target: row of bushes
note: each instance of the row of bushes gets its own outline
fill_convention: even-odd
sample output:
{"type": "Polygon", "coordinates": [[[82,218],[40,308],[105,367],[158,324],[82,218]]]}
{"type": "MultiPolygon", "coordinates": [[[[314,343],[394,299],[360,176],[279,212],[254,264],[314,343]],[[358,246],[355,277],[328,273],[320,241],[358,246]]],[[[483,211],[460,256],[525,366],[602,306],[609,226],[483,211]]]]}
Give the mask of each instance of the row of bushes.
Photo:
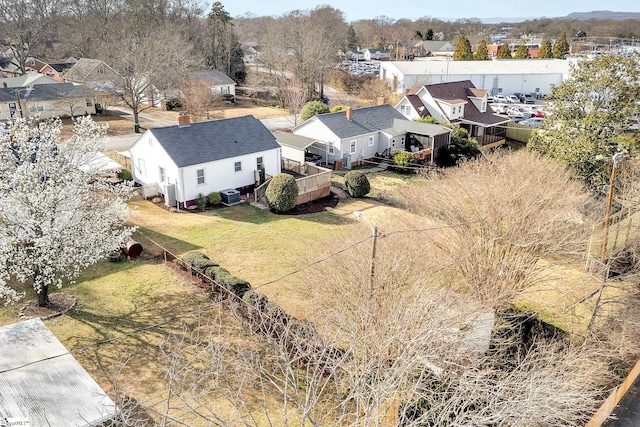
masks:
{"type": "Polygon", "coordinates": [[[229,271],[221,267],[204,254],[198,251],[192,251],[185,253],[182,257],[182,261],[186,264],[197,270],[226,288],[231,291],[237,296],[241,298],[252,288],[249,282],[232,275],[229,271]]]}
{"type": "Polygon", "coordinates": [[[293,359],[297,360],[303,365],[310,358],[321,357],[314,363],[323,362],[329,366],[333,366],[333,359],[342,357],[342,352],[335,348],[327,348],[320,338],[314,324],[307,320],[299,320],[291,317],[276,303],[272,302],[263,294],[253,291],[249,283],[232,275],[225,269],[221,267],[204,254],[197,251],[189,251],[182,256],[182,261],[219,283],[240,298],[245,303],[240,306],[247,319],[255,330],[270,338],[275,340],[283,346],[293,359]]]}
{"type": "Polygon", "coordinates": [[[219,206],[222,202],[222,198],[219,192],[213,192],[205,196],[201,193],[199,193],[198,198],[196,202],[199,209],[204,210],[206,206],[214,206],[212,207],[219,206]]]}

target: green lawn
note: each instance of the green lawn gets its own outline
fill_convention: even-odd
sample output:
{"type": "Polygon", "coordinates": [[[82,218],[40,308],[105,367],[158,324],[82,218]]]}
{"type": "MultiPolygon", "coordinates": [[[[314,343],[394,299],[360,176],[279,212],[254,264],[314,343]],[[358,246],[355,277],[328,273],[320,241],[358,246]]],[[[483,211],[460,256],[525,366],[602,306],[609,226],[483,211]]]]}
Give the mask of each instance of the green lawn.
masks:
{"type": "MultiPolygon", "coordinates": [[[[135,330],[172,319],[177,315],[206,306],[211,303],[206,296],[184,281],[170,268],[147,256],[137,260],[114,263],[104,261],[88,269],[78,278],[77,283],[52,292],[66,292],[79,298],[75,309],[62,316],[44,322],[80,363],[108,393],[112,388],[110,379],[127,358],[131,358],[120,377],[134,397],[139,400],[153,398],[154,394],[163,394],[162,361],[158,346],[167,335],[181,330],[180,320],[174,320],[161,326],[125,336],[135,330]],[[94,344],[114,337],[115,341],[98,345],[94,344]]],[[[15,313],[25,302],[11,306],[0,307],[0,324],[5,325],[19,321],[15,313]]],[[[213,309],[209,308],[204,312],[210,314],[213,309]]],[[[27,299],[34,296],[32,289],[27,299]]],[[[194,321],[193,317],[181,320],[194,321]]]]}
{"type": "MultiPolygon", "coordinates": [[[[267,210],[261,210],[247,203],[215,210],[196,213],[171,213],[146,201],[131,202],[136,214],[132,221],[140,226],[140,232],[178,255],[193,249],[201,250],[233,274],[248,281],[255,287],[277,279],[331,253],[367,236],[369,228],[352,214],[357,210],[366,212],[368,218],[384,229],[391,230],[404,227],[402,218],[411,219],[412,215],[367,198],[342,202],[332,211],[298,216],[276,215],[267,210]]],[[[274,298],[294,316],[303,316],[308,302],[308,293],[303,274],[295,274],[260,289],[270,298],[274,298]]],[[[145,238],[140,236],[140,240],[145,246],[145,238]]]]}

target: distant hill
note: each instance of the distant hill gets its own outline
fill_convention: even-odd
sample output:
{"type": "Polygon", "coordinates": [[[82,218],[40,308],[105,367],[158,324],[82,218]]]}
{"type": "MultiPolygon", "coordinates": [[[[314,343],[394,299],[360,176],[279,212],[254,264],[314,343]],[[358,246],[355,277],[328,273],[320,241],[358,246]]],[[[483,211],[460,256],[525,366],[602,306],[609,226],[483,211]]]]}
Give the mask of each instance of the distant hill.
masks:
{"type": "Polygon", "coordinates": [[[598,19],[616,20],[633,19],[640,19],[640,13],[636,12],[624,12],[602,11],[593,11],[589,12],[575,12],[570,14],[565,17],[565,19],[585,20],[598,19]]]}
{"type": "Polygon", "coordinates": [[[485,24],[514,23],[520,23],[543,18],[556,19],[587,20],[599,19],[606,20],[640,19],[640,12],[624,12],[602,11],[592,11],[590,12],[575,12],[563,17],[544,17],[540,16],[536,17],[499,17],[481,18],[480,21],[485,24]]]}

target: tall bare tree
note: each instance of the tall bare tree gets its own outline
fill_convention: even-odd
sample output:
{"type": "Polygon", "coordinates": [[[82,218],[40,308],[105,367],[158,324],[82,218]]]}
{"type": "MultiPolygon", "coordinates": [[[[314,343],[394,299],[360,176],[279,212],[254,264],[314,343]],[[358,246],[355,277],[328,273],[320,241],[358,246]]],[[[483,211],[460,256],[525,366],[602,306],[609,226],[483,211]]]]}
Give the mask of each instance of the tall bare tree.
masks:
{"type": "Polygon", "coordinates": [[[63,3],[58,0],[0,0],[0,24],[5,41],[13,52],[15,64],[22,75],[26,73],[26,61],[32,50],[41,46],[46,41],[47,37],[54,34],[54,23],[58,15],[63,9],[63,3]]]}
{"type": "Polygon", "coordinates": [[[120,95],[123,100],[133,111],[134,123],[134,129],[139,130],[139,113],[151,107],[151,99],[168,90],[177,90],[187,74],[188,67],[193,64],[193,58],[191,54],[192,47],[182,36],[174,34],[168,29],[161,28],[147,32],[133,33],[121,38],[118,44],[111,45],[106,60],[120,75],[121,79],[119,87],[115,89],[120,95]]]}

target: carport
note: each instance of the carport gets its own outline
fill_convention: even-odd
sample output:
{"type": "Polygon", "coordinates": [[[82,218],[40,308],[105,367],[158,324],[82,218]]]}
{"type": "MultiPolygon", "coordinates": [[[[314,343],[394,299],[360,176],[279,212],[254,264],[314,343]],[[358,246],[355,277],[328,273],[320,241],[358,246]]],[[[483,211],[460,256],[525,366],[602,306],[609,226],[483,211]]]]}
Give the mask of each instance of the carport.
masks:
{"type": "Polygon", "coordinates": [[[295,164],[302,166],[306,162],[327,164],[327,153],[328,143],[316,139],[281,131],[273,131],[272,133],[282,148],[282,156],[284,163],[288,160],[295,164]]]}

